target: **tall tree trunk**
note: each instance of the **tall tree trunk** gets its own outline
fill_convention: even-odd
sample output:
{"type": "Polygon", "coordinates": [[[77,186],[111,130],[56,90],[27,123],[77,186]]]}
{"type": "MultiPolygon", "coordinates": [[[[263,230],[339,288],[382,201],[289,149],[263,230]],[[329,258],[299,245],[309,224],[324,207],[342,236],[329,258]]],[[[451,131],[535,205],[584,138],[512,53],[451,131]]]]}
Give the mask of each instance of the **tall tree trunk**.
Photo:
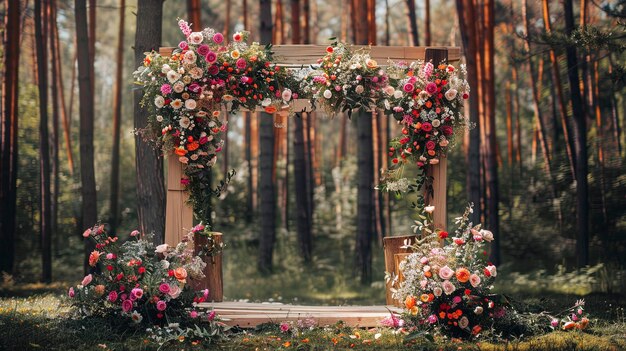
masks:
{"type": "Polygon", "coordinates": [[[242,13],[244,29],[248,29],[249,28],[248,23],[248,11],[247,0],[242,0],[242,13]]]}
{"type": "MultiPolygon", "coordinates": [[[[70,122],[66,105],[62,69],[60,49],[61,48],[60,43],[57,23],[55,19],[52,23],[52,33],[54,40],[54,44],[52,44],[55,49],[55,55],[53,58],[54,64],[56,68],[57,76],[60,77],[56,82],[57,86],[56,92],[58,100],[60,101],[60,113],[63,124],[64,140],[66,148],[66,152],[68,161],[68,166],[70,174],[73,174],[74,168],[73,152],[71,145],[72,143],[70,134],[70,122]]],[[[55,10],[55,17],[56,15],[56,0],[53,1],[53,6],[55,10]]],[[[74,65],[75,60],[73,60],[71,65],[74,65]]]]}
{"type": "Polygon", "coordinates": [[[460,25],[460,29],[466,59],[468,74],[468,80],[472,94],[469,100],[470,122],[476,126],[469,131],[469,144],[467,158],[468,172],[466,181],[470,203],[476,204],[471,219],[475,223],[479,223],[481,217],[480,206],[481,201],[480,170],[481,166],[480,161],[480,132],[479,107],[480,97],[479,93],[478,56],[477,33],[475,18],[476,11],[472,0],[457,0],[456,2],[460,25]]]}
{"type": "MultiPolygon", "coordinates": [[[[567,108],[564,97],[560,74],[560,69],[556,52],[550,47],[550,58],[552,66],[552,76],[554,85],[556,89],[556,96],[558,103],[558,107],[565,143],[568,158],[573,179],[575,179],[575,156],[573,148],[573,143],[571,139],[571,129],[567,120],[567,108]]],[[[547,33],[551,33],[550,13],[548,0],[542,0],[544,26],[547,33]]]]}
{"type": "MultiPolygon", "coordinates": [[[[78,72],[80,112],[80,157],[82,208],[82,225],[83,229],[93,226],[97,220],[97,200],[94,165],[94,147],[93,143],[94,127],[94,105],[93,101],[94,97],[92,80],[93,64],[90,53],[90,39],[88,35],[87,24],[87,14],[85,0],[76,0],[75,5],[75,12],[78,58],[78,72]]],[[[88,261],[88,255],[94,247],[90,240],[85,240],[85,254],[84,267],[86,272],[89,268],[88,261]]]]}
{"type": "Polygon", "coordinates": [[[391,36],[390,31],[390,13],[389,0],[385,0],[385,44],[383,45],[390,46],[390,40],[391,36]]]}
{"type": "Polygon", "coordinates": [[[358,22],[357,15],[357,8],[359,5],[358,0],[350,0],[350,17],[351,37],[350,36],[351,40],[355,44],[357,40],[356,38],[357,34],[357,20],[358,22]]]}
{"type": "Polygon", "coordinates": [[[303,41],[304,44],[311,44],[311,38],[310,21],[311,17],[310,0],[301,0],[303,1],[303,5],[302,9],[303,15],[303,41]]]}
{"type": "Polygon", "coordinates": [[[193,31],[202,31],[201,12],[201,7],[200,0],[187,0],[187,14],[192,26],[193,31]]]}
{"type": "Polygon", "coordinates": [[[226,0],[226,7],[224,24],[223,33],[224,37],[229,38],[230,36],[231,19],[231,15],[232,1],[230,0],[226,0]]]}
{"type": "MultiPolygon", "coordinates": [[[[622,152],[621,137],[621,131],[619,113],[618,113],[616,97],[614,92],[610,92],[610,101],[611,111],[613,126],[613,134],[618,150],[618,156],[622,157],[621,156],[622,152]]],[[[614,64],[613,60],[611,56],[609,56],[609,62],[608,73],[609,75],[613,74],[614,64]]]]}
{"type": "MultiPolygon", "coordinates": [[[[568,78],[570,86],[570,93],[575,124],[574,133],[575,131],[576,177],[577,241],[577,264],[579,268],[583,268],[589,264],[589,220],[588,187],[587,177],[588,171],[587,146],[587,129],[585,117],[585,108],[578,88],[580,84],[580,79],[578,71],[578,59],[575,45],[569,45],[566,50],[568,78]]],[[[567,34],[571,35],[575,28],[573,12],[573,7],[572,0],[563,0],[564,7],[565,29],[567,34]]]]}
{"type": "Polygon", "coordinates": [[[88,15],[88,34],[89,42],[88,46],[89,50],[89,58],[91,63],[90,67],[91,85],[91,89],[92,93],[95,93],[95,70],[96,40],[96,0],[89,0],[88,15]]]}
{"type": "Polygon", "coordinates": [[[253,218],[253,214],[255,210],[255,207],[253,202],[254,198],[253,193],[254,195],[253,168],[252,159],[251,138],[251,134],[252,130],[251,126],[252,114],[251,112],[243,112],[244,124],[244,132],[245,136],[244,141],[245,158],[247,163],[248,172],[246,202],[247,205],[246,218],[247,223],[251,223],[253,218]]]}
{"type": "Polygon", "coordinates": [[[277,0],[276,5],[275,19],[274,22],[273,44],[285,44],[284,16],[282,0],[277,0]]]}
{"type": "Polygon", "coordinates": [[[348,38],[348,29],[349,25],[348,14],[349,16],[350,3],[346,4],[346,2],[345,1],[341,1],[341,21],[340,40],[343,42],[347,42],[348,38]]]}
{"type": "Polygon", "coordinates": [[[376,0],[367,0],[367,11],[368,33],[368,44],[373,45],[377,45],[376,16],[376,0]]]}
{"type": "Polygon", "coordinates": [[[410,45],[415,46],[419,46],[419,35],[417,23],[416,9],[415,0],[405,0],[407,7],[407,16],[409,31],[409,41],[410,45]]]}
{"type": "MultiPolygon", "coordinates": [[[[272,261],[273,251],[276,233],[276,211],[275,188],[272,178],[274,139],[274,125],[272,115],[262,111],[260,118],[260,125],[259,129],[260,137],[259,146],[260,150],[259,159],[260,213],[260,233],[258,267],[259,271],[263,273],[272,273],[272,261]]],[[[260,12],[260,35],[262,44],[266,44],[271,42],[272,34],[272,27],[271,4],[270,0],[259,0],[260,12]]]]}
{"type": "Polygon", "coordinates": [[[431,40],[431,28],[430,9],[430,0],[425,0],[425,38],[424,36],[425,42],[425,46],[430,46],[432,45],[431,40]]]}
{"type": "Polygon", "coordinates": [[[125,26],[125,0],[121,0],[119,14],[118,41],[116,57],[116,62],[117,66],[116,73],[116,79],[114,88],[113,113],[113,141],[112,154],[111,177],[110,210],[110,220],[111,234],[116,235],[117,227],[119,223],[119,182],[120,160],[120,137],[121,115],[123,75],[124,34],[125,26]]]}
{"type": "Polygon", "coordinates": [[[505,87],[505,94],[506,116],[506,120],[507,142],[507,165],[512,168],[513,160],[513,130],[512,117],[513,111],[511,92],[511,85],[509,81],[507,81],[505,87]]]}
{"type": "MultiPolygon", "coordinates": [[[[358,168],[357,185],[357,227],[356,250],[356,267],[359,273],[362,284],[369,284],[372,279],[372,261],[371,244],[373,237],[373,165],[373,147],[372,125],[370,113],[363,108],[360,108],[356,116],[357,134],[357,164],[358,168]]],[[[357,37],[356,44],[363,45],[367,45],[369,37],[369,27],[367,22],[363,21],[357,21],[357,37]]],[[[367,17],[367,8],[361,7],[356,7],[356,18],[362,19],[367,17]]]]}
{"type": "Polygon", "coordinates": [[[51,209],[50,152],[48,122],[48,80],[47,69],[48,64],[47,45],[48,19],[49,0],[35,1],[34,17],[37,60],[38,88],[39,98],[39,112],[40,122],[39,126],[40,180],[40,219],[42,266],[42,274],[41,281],[45,283],[50,283],[52,279],[51,241],[51,222],[52,218],[51,209]]]}
{"type": "Polygon", "coordinates": [[[301,115],[297,115],[294,120],[295,125],[294,132],[294,191],[296,198],[296,221],[300,253],[305,262],[310,262],[312,255],[311,221],[309,207],[309,196],[301,189],[306,189],[306,179],[305,174],[306,170],[305,163],[305,150],[304,135],[303,120],[301,115]]]}
{"type": "Polygon", "coordinates": [[[4,7],[3,55],[2,98],[2,113],[0,117],[1,124],[0,147],[0,242],[0,272],[13,273],[15,254],[16,212],[16,200],[18,156],[18,93],[19,71],[19,47],[21,30],[20,25],[20,0],[7,0],[4,7]]]}
{"type": "MultiPolygon", "coordinates": [[[[154,242],[159,244],[164,241],[165,220],[165,184],[163,172],[163,159],[159,152],[143,140],[142,136],[138,135],[135,139],[137,190],[138,216],[140,230],[145,234],[155,232],[154,242]]],[[[137,8],[137,19],[135,41],[135,66],[140,66],[144,60],[144,52],[156,50],[160,47],[162,28],[163,2],[158,0],[139,0],[137,8]]],[[[134,97],[134,128],[144,128],[147,123],[148,111],[140,106],[140,102],[142,98],[142,92],[136,89],[134,97]]]]}
{"type": "Polygon", "coordinates": [[[52,135],[51,140],[52,148],[52,164],[53,186],[54,191],[51,203],[51,231],[54,242],[55,255],[59,253],[60,244],[58,232],[58,209],[60,189],[60,181],[59,177],[60,173],[59,154],[59,100],[58,83],[62,78],[58,73],[58,69],[59,65],[57,61],[58,53],[58,47],[56,47],[55,33],[56,21],[56,13],[57,5],[56,0],[52,0],[49,4],[48,9],[48,40],[50,48],[51,75],[50,94],[53,107],[52,114],[52,135]]]}

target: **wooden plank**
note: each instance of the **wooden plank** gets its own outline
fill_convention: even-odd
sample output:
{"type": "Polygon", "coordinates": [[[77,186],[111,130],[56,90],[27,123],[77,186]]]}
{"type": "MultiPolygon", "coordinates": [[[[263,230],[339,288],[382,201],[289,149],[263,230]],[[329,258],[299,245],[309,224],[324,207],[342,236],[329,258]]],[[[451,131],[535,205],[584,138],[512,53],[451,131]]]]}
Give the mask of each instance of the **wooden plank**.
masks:
{"type": "MultiPolygon", "coordinates": [[[[411,245],[416,242],[417,236],[415,235],[410,235],[406,236],[392,236],[383,238],[383,245],[385,260],[385,271],[397,275],[398,271],[396,268],[395,255],[401,253],[410,253],[412,249],[406,248],[401,248],[406,244],[411,245]]],[[[399,305],[399,302],[393,299],[391,289],[392,288],[397,286],[392,285],[393,281],[388,281],[386,284],[386,301],[387,305],[399,305]]]]}
{"type": "MultiPolygon", "coordinates": [[[[274,60],[277,64],[285,66],[308,66],[312,64],[316,64],[318,59],[325,55],[327,46],[321,45],[276,45],[271,49],[274,53],[274,60]]],[[[403,60],[424,60],[427,47],[378,46],[365,46],[353,45],[353,49],[365,48],[369,48],[371,57],[377,61],[381,65],[385,65],[388,60],[398,61],[403,60]]],[[[456,62],[460,60],[461,55],[461,51],[459,47],[429,47],[427,48],[448,49],[448,62],[456,62]]],[[[174,47],[161,47],[158,52],[163,56],[169,56],[173,51],[174,47]]]]}

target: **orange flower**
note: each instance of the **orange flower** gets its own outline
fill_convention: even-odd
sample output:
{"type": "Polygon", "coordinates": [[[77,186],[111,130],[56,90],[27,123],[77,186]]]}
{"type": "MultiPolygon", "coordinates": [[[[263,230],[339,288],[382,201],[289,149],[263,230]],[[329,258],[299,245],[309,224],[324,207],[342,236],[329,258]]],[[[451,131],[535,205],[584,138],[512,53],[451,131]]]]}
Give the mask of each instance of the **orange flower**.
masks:
{"type": "Polygon", "coordinates": [[[405,300],[405,307],[408,309],[412,309],[416,304],[416,298],[413,296],[407,296],[405,300]]]}
{"type": "Polygon", "coordinates": [[[456,272],[456,277],[459,282],[464,283],[468,281],[470,277],[470,272],[465,268],[458,268],[456,272]]]}
{"type": "Polygon", "coordinates": [[[479,325],[477,325],[472,328],[472,335],[477,335],[482,329],[483,328],[479,325]]]}
{"type": "Polygon", "coordinates": [[[105,286],[100,284],[95,286],[94,291],[98,296],[102,296],[104,294],[105,290],[105,286]]]}
{"type": "Polygon", "coordinates": [[[578,324],[575,322],[569,321],[571,322],[566,322],[562,327],[563,330],[568,330],[576,328],[578,328],[578,324]]]}
{"type": "Polygon", "coordinates": [[[420,300],[423,302],[428,302],[429,300],[429,295],[427,294],[423,294],[420,296],[420,300]]]}
{"type": "Polygon", "coordinates": [[[433,156],[435,156],[436,152],[433,150],[428,150],[428,155],[433,156]]]}
{"type": "Polygon", "coordinates": [[[429,271],[428,271],[424,273],[424,276],[428,278],[432,277],[432,273],[429,271]]]}
{"type": "Polygon", "coordinates": [[[274,106],[266,106],[268,107],[264,107],[266,108],[264,109],[266,113],[275,113],[277,110],[278,109],[274,106]]]}
{"type": "Polygon", "coordinates": [[[583,329],[584,329],[588,326],[589,322],[589,319],[585,317],[583,317],[579,323],[578,327],[582,330],[583,329]]]}
{"type": "Polygon", "coordinates": [[[174,274],[175,278],[180,281],[183,282],[185,281],[187,276],[187,272],[184,267],[180,267],[175,269],[174,274]]]}
{"type": "Polygon", "coordinates": [[[425,105],[427,108],[431,108],[432,107],[432,103],[431,101],[427,101],[425,104],[425,105]]]}
{"type": "Polygon", "coordinates": [[[291,342],[289,341],[286,342],[282,344],[282,345],[287,348],[291,346],[291,342]]]}
{"type": "Polygon", "coordinates": [[[199,143],[195,141],[192,142],[187,144],[187,150],[192,151],[197,150],[199,147],[199,143]]]}
{"type": "Polygon", "coordinates": [[[99,260],[99,258],[101,254],[100,252],[93,250],[95,251],[92,251],[89,257],[89,264],[91,267],[95,267],[99,260]]]}
{"type": "Polygon", "coordinates": [[[179,148],[175,148],[175,154],[179,156],[185,156],[183,155],[187,154],[187,150],[186,149],[182,147],[177,147],[179,148]]]}

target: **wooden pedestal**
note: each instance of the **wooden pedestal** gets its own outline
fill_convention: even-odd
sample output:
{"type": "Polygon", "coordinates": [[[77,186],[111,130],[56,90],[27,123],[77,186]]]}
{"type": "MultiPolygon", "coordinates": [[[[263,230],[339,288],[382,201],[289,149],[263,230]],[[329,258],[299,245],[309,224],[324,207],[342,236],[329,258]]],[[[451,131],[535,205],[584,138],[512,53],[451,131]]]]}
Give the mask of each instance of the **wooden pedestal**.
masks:
{"type": "MultiPolygon", "coordinates": [[[[385,271],[395,275],[399,275],[398,265],[404,257],[412,252],[410,248],[402,248],[402,246],[415,244],[417,237],[416,235],[409,235],[407,236],[392,236],[383,238],[383,244],[385,259],[385,271]]],[[[386,281],[386,305],[392,305],[401,306],[400,302],[393,299],[391,291],[391,288],[395,288],[399,285],[393,285],[391,281],[386,281]]]]}
{"type": "MultiPolygon", "coordinates": [[[[222,262],[222,252],[214,256],[204,256],[202,260],[207,264],[203,272],[206,278],[199,280],[191,280],[190,283],[194,291],[209,289],[209,297],[207,302],[219,302],[223,301],[223,285],[222,262]]],[[[194,236],[194,254],[196,255],[201,251],[203,246],[207,244],[207,237],[196,233],[194,236]]],[[[222,233],[214,232],[213,235],[214,242],[218,245],[222,243],[222,233]]]]}

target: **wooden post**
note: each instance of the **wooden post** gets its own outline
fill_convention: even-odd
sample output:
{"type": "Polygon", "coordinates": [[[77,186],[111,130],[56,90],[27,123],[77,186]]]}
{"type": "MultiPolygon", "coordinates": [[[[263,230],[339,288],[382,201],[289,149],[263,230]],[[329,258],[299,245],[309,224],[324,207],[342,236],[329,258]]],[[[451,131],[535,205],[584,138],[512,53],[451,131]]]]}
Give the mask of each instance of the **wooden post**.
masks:
{"type": "Polygon", "coordinates": [[[186,204],[189,196],[184,190],[184,186],[181,183],[181,179],[184,177],[183,170],[184,165],[178,161],[177,156],[170,155],[167,160],[168,167],[167,182],[166,224],[165,225],[165,243],[171,246],[176,246],[182,239],[188,231],[192,229],[193,223],[193,211],[191,207],[186,204]]]}
{"type": "MultiPolygon", "coordinates": [[[[223,301],[223,286],[222,263],[222,254],[221,252],[213,256],[203,256],[203,260],[207,264],[203,272],[206,278],[199,280],[192,280],[190,283],[194,291],[209,289],[209,297],[207,302],[219,302],[223,301]]],[[[194,236],[194,255],[197,255],[201,251],[203,246],[207,244],[208,240],[207,236],[197,233],[194,236]]],[[[222,233],[217,232],[213,232],[212,235],[215,245],[221,245],[222,241],[222,233]]]]}
{"type": "MultiPolygon", "coordinates": [[[[406,236],[392,236],[383,238],[383,245],[385,260],[385,271],[393,275],[398,275],[400,271],[396,268],[404,257],[401,255],[406,255],[412,252],[410,248],[402,248],[402,246],[414,244],[417,239],[417,235],[410,235],[406,236]]],[[[392,285],[392,281],[386,281],[386,305],[395,305],[399,306],[399,302],[393,299],[391,291],[391,288],[397,287],[397,285],[392,285]]]]}
{"type": "MultiPolygon", "coordinates": [[[[438,164],[430,165],[428,176],[433,176],[433,182],[432,193],[428,193],[428,189],[425,189],[425,199],[426,205],[431,205],[435,206],[435,210],[433,214],[435,227],[436,229],[446,230],[447,224],[447,160],[445,157],[441,157],[438,164]]],[[[432,64],[436,66],[443,62],[448,62],[448,48],[426,48],[425,53],[425,61],[432,61],[432,64]]]]}

